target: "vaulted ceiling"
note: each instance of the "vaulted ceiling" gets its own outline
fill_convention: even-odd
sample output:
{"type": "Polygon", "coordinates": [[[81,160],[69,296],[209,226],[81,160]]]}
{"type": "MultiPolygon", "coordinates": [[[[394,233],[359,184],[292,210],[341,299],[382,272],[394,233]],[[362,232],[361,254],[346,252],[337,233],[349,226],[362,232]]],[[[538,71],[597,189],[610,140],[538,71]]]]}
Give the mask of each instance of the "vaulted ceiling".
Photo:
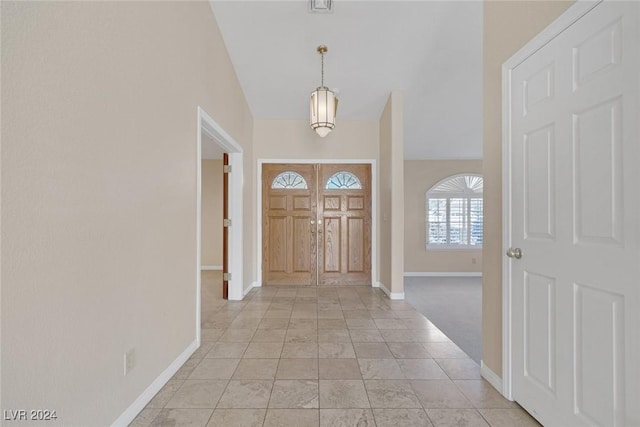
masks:
{"type": "Polygon", "coordinates": [[[402,91],[404,100],[404,119],[405,159],[482,158],[482,51],[482,1],[357,1],[335,0],[332,14],[309,13],[309,2],[302,0],[276,1],[212,1],[211,5],[254,119],[308,119],[308,100],[310,92],[320,85],[320,57],[316,50],[317,45],[326,44],[329,50],[325,57],[325,85],[337,91],[340,101],[335,132],[339,132],[340,120],[378,120],[391,91],[402,91]]]}

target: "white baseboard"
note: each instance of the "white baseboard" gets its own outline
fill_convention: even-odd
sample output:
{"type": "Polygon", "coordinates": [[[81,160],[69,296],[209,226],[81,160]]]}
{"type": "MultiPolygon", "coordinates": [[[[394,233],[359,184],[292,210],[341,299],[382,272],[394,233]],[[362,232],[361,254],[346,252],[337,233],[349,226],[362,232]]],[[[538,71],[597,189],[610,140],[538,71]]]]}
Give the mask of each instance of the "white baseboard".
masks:
{"type": "Polygon", "coordinates": [[[404,272],[404,277],[482,277],[482,272],[404,272]]]}
{"type": "Polygon", "coordinates": [[[243,293],[243,297],[247,295],[254,287],[258,287],[256,286],[256,282],[253,282],[252,284],[245,289],[244,289],[243,293]]]}
{"type": "Polygon", "coordinates": [[[201,266],[201,271],[216,271],[221,270],[224,268],[221,266],[201,266]]]}
{"type": "Polygon", "coordinates": [[[394,293],[389,290],[382,282],[377,282],[373,284],[373,287],[378,287],[392,300],[404,300],[405,294],[403,293],[394,293]]]}
{"type": "Polygon", "coordinates": [[[489,368],[488,368],[481,359],[481,369],[480,367],[481,376],[495,388],[499,392],[502,394],[502,378],[501,378],[489,368]]]}
{"type": "Polygon", "coordinates": [[[162,388],[182,366],[198,348],[198,344],[195,339],[144,391],[113,423],[111,427],[124,427],[128,426],[162,388]]]}

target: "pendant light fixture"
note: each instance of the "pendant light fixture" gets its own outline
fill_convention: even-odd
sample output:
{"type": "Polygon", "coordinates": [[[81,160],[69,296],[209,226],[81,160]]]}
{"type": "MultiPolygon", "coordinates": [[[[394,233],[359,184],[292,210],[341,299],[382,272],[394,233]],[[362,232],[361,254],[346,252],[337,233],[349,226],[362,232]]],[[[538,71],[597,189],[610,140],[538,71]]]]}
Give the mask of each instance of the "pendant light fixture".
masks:
{"type": "Polygon", "coordinates": [[[335,126],[335,119],[338,101],[333,92],[324,86],[324,55],[328,50],[326,46],[322,45],[317,47],[317,51],[321,56],[321,86],[311,93],[310,102],[310,125],[320,137],[324,137],[330,133],[335,126]]]}

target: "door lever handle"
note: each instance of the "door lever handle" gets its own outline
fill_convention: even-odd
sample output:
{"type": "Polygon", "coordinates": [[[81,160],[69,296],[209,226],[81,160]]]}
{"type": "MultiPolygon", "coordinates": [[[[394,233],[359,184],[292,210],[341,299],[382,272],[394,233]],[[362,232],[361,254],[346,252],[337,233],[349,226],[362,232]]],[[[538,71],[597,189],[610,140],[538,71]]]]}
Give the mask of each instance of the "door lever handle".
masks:
{"type": "Polygon", "coordinates": [[[520,248],[509,248],[506,253],[506,255],[510,258],[521,259],[522,257],[522,252],[520,248]]]}

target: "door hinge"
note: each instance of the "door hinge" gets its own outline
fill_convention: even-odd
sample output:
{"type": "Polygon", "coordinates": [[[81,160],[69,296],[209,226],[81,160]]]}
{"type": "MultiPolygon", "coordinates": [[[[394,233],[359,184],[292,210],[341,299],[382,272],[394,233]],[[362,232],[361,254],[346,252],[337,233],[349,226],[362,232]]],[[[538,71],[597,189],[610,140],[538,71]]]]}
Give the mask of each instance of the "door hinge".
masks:
{"type": "Polygon", "coordinates": [[[230,273],[223,273],[223,281],[228,281],[232,280],[232,274],[230,273]]]}
{"type": "Polygon", "coordinates": [[[232,172],[232,166],[230,165],[224,165],[223,168],[223,173],[227,174],[232,172]]]}
{"type": "Polygon", "coordinates": [[[230,219],[223,219],[223,227],[230,227],[232,224],[232,220],[230,219]]]}

